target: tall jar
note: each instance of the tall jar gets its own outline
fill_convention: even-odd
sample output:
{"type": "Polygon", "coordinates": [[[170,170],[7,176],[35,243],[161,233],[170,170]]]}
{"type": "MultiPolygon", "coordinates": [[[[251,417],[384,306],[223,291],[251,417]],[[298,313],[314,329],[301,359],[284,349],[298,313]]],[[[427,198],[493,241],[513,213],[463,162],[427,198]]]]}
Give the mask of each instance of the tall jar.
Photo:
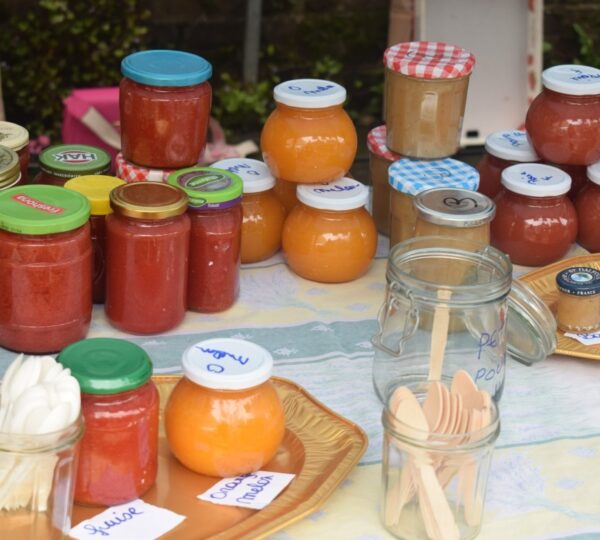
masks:
{"type": "Polygon", "coordinates": [[[148,356],[142,348],[129,341],[110,338],[93,338],[74,343],[60,352],[58,359],[65,367],[69,368],[81,387],[82,411],[86,427],[82,441],[75,485],[75,502],[82,505],[110,506],[127,502],[139,498],[154,485],[157,473],[159,401],[158,391],[151,379],[152,365],[148,356]]]}
{"type": "Polygon", "coordinates": [[[120,108],[122,152],[125,159],[139,166],[156,169],[177,169],[197,164],[205,146],[212,99],[212,89],[208,81],[212,74],[212,65],[202,57],[186,52],[171,50],[148,50],[131,54],[122,59],[121,70],[124,77],[121,81],[119,98],[120,108]]]}
{"type": "Polygon", "coordinates": [[[275,177],[286,181],[300,183],[312,183],[327,182],[343,177],[351,167],[357,151],[357,135],[352,120],[342,107],[346,97],[346,90],[338,84],[330,81],[315,79],[299,79],[284,82],[274,87],[274,98],[276,107],[267,120],[262,131],[260,144],[264,160],[275,177]]]}
{"type": "Polygon", "coordinates": [[[170,185],[153,183],[134,183],[120,186],[111,191],[110,198],[113,213],[106,217],[107,237],[107,259],[105,312],[110,323],[117,328],[126,332],[141,334],[152,334],[167,331],[177,326],[183,319],[186,311],[190,220],[187,214],[188,199],[183,191],[170,185]]]}
{"type": "Polygon", "coordinates": [[[592,253],[600,252],[600,162],[592,165],[587,168],[587,177],[589,181],[581,190],[575,199],[574,204],[578,220],[578,224],[577,243],[592,253]]]}
{"type": "Polygon", "coordinates": [[[239,277],[242,224],[242,181],[237,175],[219,169],[204,167],[195,167],[181,170],[171,174],[168,183],[183,189],[189,198],[188,215],[191,221],[187,304],[189,310],[208,313],[223,311],[232,306],[239,294],[239,277]]]}
{"type": "Polygon", "coordinates": [[[18,154],[21,177],[20,183],[28,184],[28,168],[30,159],[29,142],[29,133],[26,128],[14,123],[4,121],[0,121],[0,145],[9,148],[18,154]]]}
{"type": "Polygon", "coordinates": [[[387,128],[387,147],[394,152],[406,156],[423,159],[437,159],[450,156],[458,151],[470,75],[475,63],[474,55],[464,49],[440,42],[417,41],[401,43],[388,48],[384,54],[385,76],[384,99],[384,117],[387,128]]]}
{"type": "Polygon", "coordinates": [[[0,146],[0,191],[23,183],[23,178],[20,169],[18,154],[9,148],[0,146]]]}
{"type": "Polygon", "coordinates": [[[34,354],[56,352],[73,342],[85,337],[90,324],[92,308],[92,249],[89,223],[90,205],[87,199],[78,193],[53,186],[18,186],[0,192],[0,345],[12,350],[34,354]]]}

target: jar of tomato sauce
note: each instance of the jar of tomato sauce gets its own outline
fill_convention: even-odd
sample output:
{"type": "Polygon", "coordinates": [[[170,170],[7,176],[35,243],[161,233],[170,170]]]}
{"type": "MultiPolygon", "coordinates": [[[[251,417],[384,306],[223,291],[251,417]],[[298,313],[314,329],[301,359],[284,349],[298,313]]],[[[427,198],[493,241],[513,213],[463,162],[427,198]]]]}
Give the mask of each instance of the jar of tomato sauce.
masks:
{"type": "Polygon", "coordinates": [[[60,352],[58,359],[78,381],[81,388],[81,406],[86,428],[81,443],[74,498],[77,504],[100,506],[112,506],[133,500],[143,495],[154,485],[157,473],[158,447],[159,398],[157,389],[151,379],[152,364],[146,352],[136,344],[125,340],[109,338],[91,338],[74,343],[60,352]]]}
{"type": "Polygon", "coordinates": [[[9,148],[17,153],[19,161],[21,177],[20,183],[26,184],[28,181],[28,169],[30,157],[29,144],[29,133],[26,128],[14,123],[4,121],[0,121],[0,145],[9,148]]]}
{"type": "Polygon", "coordinates": [[[276,178],[297,183],[313,183],[326,182],[343,177],[349,170],[355,158],[357,147],[357,136],[353,122],[343,108],[343,104],[346,98],[346,90],[338,84],[330,81],[315,79],[299,79],[284,82],[274,87],[274,97],[276,108],[267,119],[261,134],[261,147],[263,158],[276,178]]]}
{"type": "Polygon", "coordinates": [[[574,203],[578,219],[578,226],[577,243],[592,253],[600,252],[600,162],[587,167],[587,178],[589,180],[576,197],[574,203]]]}
{"type": "Polygon", "coordinates": [[[77,177],[66,182],[64,187],[82,194],[89,200],[91,206],[90,225],[92,244],[93,261],[92,284],[92,295],[94,303],[103,304],[105,299],[106,251],[106,215],[112,213],[109,197],[110,191],[125,182],[112,176],[96,175],[77,177]]]}
{"type": "Polygon", "coordinates": [[[0,146],[0,190],[7,189],[22,183],[22,176],[19,163],[19,158],[16,152],[6,147],[0,146]]]}
{"type": "Polygon", "coordinates": [[[212,167],[228,171],[239,176],[243,183],[243,192],[242,203],[243,217],[241,237],[241,263],[254,263],[267,259],[279,251],[281,244],[281,237],[285,216],[285,208],[274,192],[275,180],[268,167],[262,161],[246,158],[230,158],[213,163],[212,167]]]}
{"type": "Polygon", "coordinates": [[[0,345],[12,350],[34,354],[56,352],[73,342],[85,337],[90,324],[92,308],[92,249],[89,224],[90,205],[87,199],[80,194],[54,186],[29,185],[16,187],[0,192],[0,345]]]}
{"type": "Polygon", "coordinates": [[[283,439],[285,431],[285,418],[283,406],[275,388],[269,380],[273,366],[272,356],[267,350],[253,343],[238,339],[216,338],[200,342],[187,349],[183,354],[182,365],[184,376],[177,384],[169,397],[165,410],[165,425],[168,444],[175,457],[185,466],[195,472],[209,476],[232,477],[259,470],[273,458],[283,439]]]}
{"type": "Polygon", "coordinates": [[[191,220],[187,306],[190,310],[209,313],[222,311],[231,307],[237,298],[239,291],[239,276],[242,223],[242,180],[236,175],[220,169],[205,167],[197,167],[180,170],[170,175],[168,180],[169,184],[182,188],[189,198],[188,214],[191,220]]]}
{"type": "Polygon", "coordinates": [[[197,164],[205,146],[211,106],[212,90],[208,81],[212,74],[212,65],[200,56],[186,52],[173,50],[148,50],[131,54],[122,59],[121,70],[124,77],[120,84],[120,110],[122,153],[126,160],[143,167],[159,169],[177,169],[197,164]]]}
{"type": "Polygon", "coordinates": [[[282,247],[289,267],[297,274],[304,278],[325,283],[347,282],[358,278],[366,272],[375,254],[377,242],[377,233],[373,219],[365,208],[368,198],[368,189],[361,183],[348,177],[333,182],[313,185],[299,185],[297,190],[299,203],[288,217],[284,226],[282,247]]]}
{"type": "Polygon", "coordinates": [[[41,152],[39,158],[40,172],[33,178],[32,184],[48,184],[62,187],[70,179],[78,176],[109,173],[111,165],[111,156],[103,150],[92,146],[67,144],[49,146],[41,152]]]}
{"type": "Polygon", "coordinates": [[[476,167],[480,176],[478,191],[491,198],[495,197],[501,189],[501,172],[507,167],[514,164],[537,162],[539,158],[533,149],[525,132],[518,130],[492,132],[485,140],[485,154],[476,167]]]}
{"type": "Polygon", "coordinates": [[[558,164],[589,165],[600,160],[600,69],[579,65],[560,65],[543,70],[542,78],[543,90],[534,100],[529,107],[526,119],[526,129],[537,154],[545,161],[558,164]]]}
{"type": "Polygon", "coordinates": [[[577,235],[578,224],[575,208],[566,195],[571,187],[571,181],[568,175],[559,169],[544,164],[519,164],[506,168],[502,173],[502,181],[503,189],[496,198],[496,214],[491,226],[491,244],[509,255],[514,264],[529,266],[543,266],[558,260],[567,252],[577,235]]]}
{"type": "Polygon", "coordinates": [[[113,213],[106,216],[107,242],[107,252],[105,313],[112,325],[126,332],[141,334],[160,333],[176,327],[183,319],[186,311],[190,220],[187,214],[188,198],[182,190],[166,184],[150,183],[133,183],[119,186],[110,192],[110,201],[113,213]]]}

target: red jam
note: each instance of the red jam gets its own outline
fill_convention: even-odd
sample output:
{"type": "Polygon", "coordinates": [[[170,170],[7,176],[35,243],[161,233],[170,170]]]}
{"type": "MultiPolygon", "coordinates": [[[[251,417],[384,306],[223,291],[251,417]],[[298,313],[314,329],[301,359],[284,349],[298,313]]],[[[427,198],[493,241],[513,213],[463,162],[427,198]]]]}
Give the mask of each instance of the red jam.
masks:
{"type": "Polygon", "coordinates": [[[574,203],[578,218],[578,222],[579,226],[578,230],[577,241],[582,247],[593,253],[600,252],[600,163],[588,167],[587,176],[589,180],[574,199],[574,203]]]}

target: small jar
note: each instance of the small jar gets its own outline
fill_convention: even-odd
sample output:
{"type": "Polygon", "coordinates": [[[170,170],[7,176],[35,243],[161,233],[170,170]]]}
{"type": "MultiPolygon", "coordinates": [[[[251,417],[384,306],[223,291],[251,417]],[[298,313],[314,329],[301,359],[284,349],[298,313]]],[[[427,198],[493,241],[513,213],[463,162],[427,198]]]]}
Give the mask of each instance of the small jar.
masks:
{"type": "Polygon", "coordinates": [[[9,148],[17,153],[19,162],[21,177],[20,183],[26,184],[28,181],[28,168],[30,159],[29,142],[29,133],[26,128],[14,123],[4,121],[0,121],[0,145],[9,148]]]}
{"type": "Polygon", "coordinates": [[[479,174],[475,168],[463,162],[448,158],[443,160],[423,161],[404,159],[395,162],[389,167],[390,201],[390,248],[402,241],[415,236],[416,216],[413,201],[414,196],[424,190],[441,187],[463,189],[475,191],[479,183],[479,174]]]}
{"type": "Polygon", "coordinates": [[[587,168],[587,177],[589,180],[576,197],[574,201],[574,204],[578,219],[578,226],[577,243],[592,253],[600,252],[600,162],[592,165],[587,168]]]}
{"type": "Polygon", "coordinates": [[[135,334],[153,334],[167,331],[177,326],[183,319],[186,311],[190,220],[186,214],[188,199],[184,192],[172,186],[155,183],[134,183],[119,186],[111,191],[110,200],[113,213],[106,216],[107,240],[107,255],[105,312],[110,323],[118,329],[135,334]]]}
{"type": "Polygon", "coordinates": [[[589,165],[600,160],[600,69],[579,65],[559,65],[544,70],[542,74],[543,91],[533,100],[529,108],[526,119],[526,129],[537,154],[545,161],[558,164],[589,165]]]}
{"type": "Polygon", "coordinates": [[[334,283],[351,281],[363,275],[368,269],[375,254],[377,242],[377,233],[373,219],[365,208],[368,198],[368,189],[358,181],[348,178],[344,178],[334,182],[315,185],[299,185],[297,191],[299,203],[286,220],[283,231],[282,246],[288,265],[295,273],[304,278],[323,283],[334,283]]]}
{"type": "Polygon", "coordinates": [[[284,207],[287,216],[297,204],[298,202],[296,191],[298,183],[290,182],[280,179],[276,179],[274,190],[275,194],[284,207]]]}
{"type": "Polygon", "coordinates": [[[109,199],[110,191],[125,182],[112,176],[94,175],[73,178],[67,181],[64,187],[82,194],[89,200],[91,206],[90,225],[92,244],[93,265],[92,272],[92,293],[93,303],[103,304],[105,299],[106,267],[106,215],[112,212],[109,199]]]}
{"type": "Polygon", "coordinates": [[[267,350],[253,343],[237,339],[217,338],[203,341],[189,347],[183,354],[182,365],[184,376],[177,384],[170,395],[165,409],[165,424],[167,440],[172,453],[186,467],[200,474],[219,477],[233,477],[259,470],[273,458],[283,439],[285,431],[285,418],[283,406],[275,388],[270,380],[273,364],[272,356],[267,350]]]}
{"type": "Polygon", "coordinates": [[[544,266],[560,259],[568,250],[575,240],[577,233],[577,216],[573,205],[566,195],[571,187],[571,181],[568,175],[555,167],[539,164],[519,164],[506,168],[502,173],[502,181],[503,189],[496,198],[496,214],[491,226],[491,244],[509,255],[514,264],[529,266],[544,266]]]}
{"type": "Polygon", "coordinates": [[[222,169],[239,176],[243,183],[243,190],[242,205],[243,217],[241,237],[241,263],[254,263],[267,259],[280,250],[282,230],[285,218],[285,208],[274,193],[275,179],[267,166],[262,161],[245,158],[230,158],[213,163],[211,167],[222,169]]]}
{"type": "Polygon", "coordinates": [[[232,306],[238,296],[242,218],[241,198],[242,194],[242,181],[237,175],[219,169],[204,167],[181,169],[169,176],[169,184],[182,188],[189,198],[188,215],[191,221],[187,305],[188,309],[195,311],[209,313],[222,311],[232,306]]]}
{"type": "Polygon", "coordinates": [[[157,473],[158,443],[159,394],[151,379],[152,364],[146,352],[136,344],[125,340],[109,338],[93,338],[75,342],[61,352],[58,359],[78,381],[81,388],[81,405],[86,428],[81,444],[75,488],[75,503],[97,506],[112,506],[139,498],[154,485],[157,473]]]}
{"type": "Polygon", "coordinates": [[[558,328],[564,332],[581,333],[591,333],[600,329],[600,273],[597,269],[589,267],[570,267],[558,273],[556,277],[556,284],[559,291],[556,316],[558,328]]]}
{"type": "Polygon", "coordinates": [[[16,187],[0,192],[0,345],[12,350],[34,354],[56,352],[73,342],[85,337],[91,320],[92,304],[91,286],[92,250],[89,225],[90,205],[87,199],[80,194],[53,186],[30,186],[16,187]]]}
{"type": "Polygon", "coordinates": [[[455,154],[459,146],[470,75],[475,63],[475,57],[467,50],[447,44],[436,42],[419,41],[401,43],[388,48],[384,54],[385,75],[384,98],[384,117],[387,128],[387,145],[389,149],[404,156],[422,159],[439,159],[455,154]]]}
{"type": "Polygon", "coordinates": [[[84,145],[63,144],[48,147],[41,152],[39,158],[40,172],[33,178],[32,184],[48,184],[62,187],[69,179],[79,176],[96,174],[101,175],[108,173],[111,165],[111,156],[103,150],[95,147],[84,145]]]}
{"type": "Polygon", "coordinates": [[[514,130],[510,131],[500,131],[492,133],[485,140],[485,154],[478,164],[477,169],[480,175],[479,192],[493,199],[501,189],[501,172],[507,167],[514,164],[537,162],[539,158],[531,145],[525,131],[514,130]]]}
{"type": "Polygon", "coordinates": [[[122,153],[118,153],[115,157],[115,175],[121,179],[128,183],[137,182],[162,182],[166,183],[170,174],[175,171],[171,169],[151,169],[139,166],[125,160],[122,153]]]}
{"type": "Polygon", "coordinates": [[[357,151],[357,136],[353,122],[343,108],[343,104],[346,98],[346,90],[340,85],[330,81],[314,79],[299,79],[281,83],[274,88],[274,97],[276,108],[267,119],[262,131],[260,144],[264,160],[276,178],[297,183],[313,183],[326,182],[343,177],[352,165],[357,151]]]}
{"type": "Polygon", "coordinates": [[[369,164],[372,188],[372,214],[376,224],[377,231],[389,237],[390,231],[390,185],[388,179],[388,170],[390,165],[395,161],[400,160],[402,156],[388,149],[386,142],[387,132],[385,124],[372,129],[368,134],[367,139],[367,145],[369,152],[369,164]]]}
{"type": "Polygon", "coordinates": [[[16,152],[6,147],[0,146],[0,191],[5,189],[22,184],[22,176],[19,163],[19,158],[16,152]]]}
{"type": "Polygon", "coordinates": [[[191,53],[173,50],[148,50],[131,54],[122,59],[121,70],[124,77],[121,81],[119,98],[120,108],[122,152],[125,159],[139,166],[157,169],[177,169],[197,164],[205,146],[211,106],[212,90],[208,81],[212,74],[212,65],[201,57],[191,53]]]}

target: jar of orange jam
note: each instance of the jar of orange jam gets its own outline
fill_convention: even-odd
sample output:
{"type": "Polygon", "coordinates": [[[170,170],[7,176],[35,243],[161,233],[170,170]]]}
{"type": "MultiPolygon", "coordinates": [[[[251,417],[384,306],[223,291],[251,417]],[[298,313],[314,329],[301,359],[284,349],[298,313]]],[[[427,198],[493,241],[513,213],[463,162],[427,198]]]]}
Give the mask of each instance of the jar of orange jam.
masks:
{"type": "Polygon", "coordinates": [[[165,410],[165,424],[168,443],[173,454],[185,466],[195,472],[209,476],[232,477],[259,470],[274,457],[285,433],[285,418],[282,403],[273,385],[269,380],[273,366],[273,358],[267,350],[253,343],[238,339],[216,338],[203,341],[189,347],[183,354],[182,365],[184,376],[177,384],[170,395],[165,410]]]}
{"type": "Polygon", "coordinates": [[[375,254],[377,242],[377,233],[373,219],[364,206],[368,199],[368,189],[358,181],[348,178],[344,178],[334,182],[315,185],[299,185],[297,191],[299,203],[286,220],[283,231],[282,246],[289,267],[297,274],[307,279],[327,283],[347,282],[356,279],[366,272],[375,254]]]}
{"type": "Polygon", "coordinates": [[[315,79],[299,79],[281,83],[274,88],[274,97],[276,108],[267,119],[261,134],[261,146],[263,158],[276,178],[299,183],[313,183],[326,182],[343,177],[350,168],[355,158],[357,147],[357,135],[352,120],[342,107],[346,97],[346,90],[338,84],[330,81],[315,79]]]}
{"type": "Polygon", "coordinates": [[[287,215],[289,214],[298,203],[297,194],[296,196],[297,183],[287,181],[280,179],[276,179],[274,190],[277,197],[283,205],[287,215]]]}

